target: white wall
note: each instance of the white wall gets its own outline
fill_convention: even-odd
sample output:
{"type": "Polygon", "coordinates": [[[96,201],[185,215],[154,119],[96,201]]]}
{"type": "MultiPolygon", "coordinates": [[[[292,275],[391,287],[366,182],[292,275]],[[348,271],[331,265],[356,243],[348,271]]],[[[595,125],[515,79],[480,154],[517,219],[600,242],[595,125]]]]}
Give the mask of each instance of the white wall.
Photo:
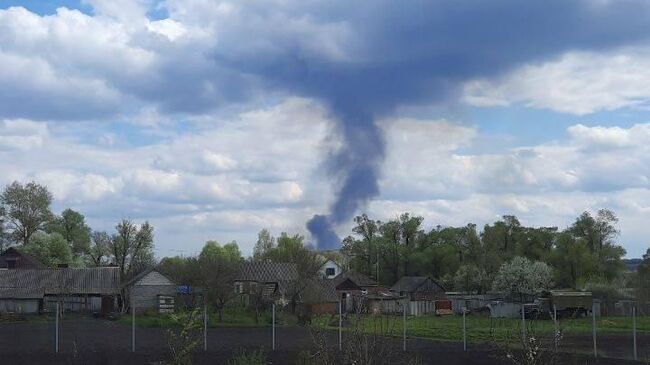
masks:
{"type": "Polygon", "coordinates": [[[334,278],[340,274],[341,272],[341,267],[333,261],[329,260],[325,262],[325,264],[321,267],[320,271],[324,278],[330,279],[334,278]],[[326,275],[327,269],[330,268],[334,269],[334,275],[326,275]]]}

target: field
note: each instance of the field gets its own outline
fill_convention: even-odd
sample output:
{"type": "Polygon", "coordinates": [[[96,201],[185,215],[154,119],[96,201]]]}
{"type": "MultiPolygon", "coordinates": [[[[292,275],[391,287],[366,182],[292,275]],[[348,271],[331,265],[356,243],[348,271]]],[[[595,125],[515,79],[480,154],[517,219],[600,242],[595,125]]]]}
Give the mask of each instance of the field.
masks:
{"type": "MultiPolygon", "coordinates": [[[[425,338],[440,341],[463,341],[463,331],[462,316],[440,316],[428,315],[416,317],[407,317],[406,321],[407,333],[409,337],[425,338]]],[[[498,341],[511,341],[518,337],[521,332],[521,319],[494,319],[483,316],[467,315],[466,320],[467,338],[468,342],[479,343],[498,341]]],[[[403,318],[399,316],[386,316],[377,318],[366,316],[361,318],[360,326],[368,332],[381,332],[401,336],[403,318]]],[[[632,320],[628,317],[604,317],[597,319],[596,324],[599,334],[606,335],[620,335],[631,334],[632,328],[632,320]]],[[[591,336],[592,330],[592,318],[581,318],[579,319],[564,319],[559,321],[559,328],[565,337],[584,336],[591,336]]],[[[552,336],[555,330],[554,322],[549,320],[526,321],[527,332],[545,336],[552,336]]],[[[338,329],[338,319],[328,316],[320,316],[313,322],[321,328],[338,329]]],[[[638,335],[650,334],[650,317],[638,317],[637,322],[637,331],[638,335]]],[[[357,318],[351,315],[346,327],[353,327],[357,318]]]]}
{"type": "MultiPolygon", "coordinates": [[[[131,352],[131,317],[127,315],[116,321],[69,315],[61,320],[59,333],[60,353],[54,354],[55,340],[53,318],[46,316],[28,317],[28,321],[15,323],[0,323],[0,364],[150,364],[168,358],[167,332],[173,323],[167,315],[150,314],[136,317],[136,353],[131,352]]],[[[402,352],[402,316],[358,317],[351,315],[344,321],[343,344],[353,343],[352,329],[359,325],[365,332],[383,334],[390,353],[402,359],[406,356],[418,356],[424,364],[437,364],[442,357],[447,365],[460,364],[504,364],[506,348],[517,351],[521,321],[514,319],[493,319],[471,315],[466,318],[468,344],[467,352],[463,351],[462,316],[427,316],[407,318],[407,352],[402,352]]],[[[195,355],[195,364],[226,364],[233,355],[243,350],[250,351],[263,349],[272,364],[294,364],[300,354],[314,346],[313,331],[324,333],[328,347],[335,349],[338,345],[338,316],[321,316],[313,320],[311,328],[298,326],[294,317],[281,312],[277,313],[276,350],[271,352],[272,337],[270,314],[264,313],[257,324],[251,311],[230,310],[225,313],[224,322],[218,322],[216,314],[211,313],[207,334],[208,351],[202,352],[202,341],[195,355]]],[[[610,317],[598,319],[598,364],[625,364],[632,358],[631,321],[627,318],[610,317]]],[[[560,347],[562,364],[585,364],[593,362],[593,344],[591,334],[591,318],[560,321],[564,334],[560,347]]],[[[637,321],[639,355],[644,364],[650,363],[650,322],[646,316],[637,321]]],[[[528,335],[548,339],[554,332],[553,322],[548,320],[527,321],[528,335]]],[[[394,364],[405,363],[398,360],[394,364]]]]}
{"type": "MultiPolygon", "coordinates": [[[[47,319],[15,323],[0,323],[0,364],[94,364],[109,365],[150,364],[169,358],[164,328],[150,327],[136,327],[136,353],[131,352],[131,327],[121,321],[110,321],[85,317],[68,316],[60,323],[60,353],[54,353],[54,324],[47,319]]],[[[296,364],[296,359],[301,352],[313,346],[312,334],[308,328],[298,326],[287,325],[276,328],[276,351],[271,351],[271,329],[267,327],[218,327],[209,329],[207,335],[208,351],[204,352],[199,348],[195,355],[195,364],[226,364],[233,355],[243,350],[264,349],[270,364],[296,364]]],[[[439,364],[442,358],[446,365],[465,364],[502,364],[506,358],[501,350],[487,344],[472,344],[465,353],[461,343],[452,341],[433,341],[409,336],[407,340],[407,352],[403,352],[401,339],[390,340],[385,344],[391,347],[391,353],[401,359],[411,355],[420,357],[422,364],[439,364]]],[[[562,364],[593,364],[593,358],[578,353],[568,352],[562,356],[562,364]]],[[[337,347],[338,335],[336,331],[325,331],[329,348],[337,347]]],[[[598,364],[632,364],[627,361],[600,358],[598,364]]],[[[603,337],[603,342],[615,343],[616,337],[603,337]]],[[[453,327],[454,320],[448,318],[445,322],[449,328],[453,327]]],[[[343,333],[343,341],[347,344],[349,333],[343,333]]],[[[589,336],[584,345],[589,349],[589,336]]],[[[405,363],[397,360],[393,364],[405,363]]],[[[647,341],[650,337],[645,337],[642,341],[647,341]]]]}

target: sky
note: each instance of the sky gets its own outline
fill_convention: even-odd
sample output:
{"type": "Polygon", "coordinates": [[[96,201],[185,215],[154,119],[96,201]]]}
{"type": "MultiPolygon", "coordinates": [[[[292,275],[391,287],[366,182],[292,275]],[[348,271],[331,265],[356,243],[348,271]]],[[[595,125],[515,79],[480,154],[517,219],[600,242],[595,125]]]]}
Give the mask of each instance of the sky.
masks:
{"type": "Polygon", "coordinates": [[[70,207],[83,213],[93,229],[111,231],[122,217],[154,224],[157,257],[196,254],[206,240],[237,241],[244,254],[250,254],[260,228],[306,235],[307,240],[326,248],[350,233],[353,215],[364,212],[385,221],[405,211],[425,217],[425,227],[490,223],[507,214],[516,215],[524,225],[568,227],[581,212],[609,208],[619,216],[620,241],[630,257],[640,257],[650,245],[647,224],[650,219],[650,6],[645,0],[549,0],[544,2],[415,0],[406,3],[383,0],[354,1],[272,0],[261,1],[155,0],[0,0],[0,184],[34,181],[47,185],[54,197],[53,209],[57,212],[70,207]]]}

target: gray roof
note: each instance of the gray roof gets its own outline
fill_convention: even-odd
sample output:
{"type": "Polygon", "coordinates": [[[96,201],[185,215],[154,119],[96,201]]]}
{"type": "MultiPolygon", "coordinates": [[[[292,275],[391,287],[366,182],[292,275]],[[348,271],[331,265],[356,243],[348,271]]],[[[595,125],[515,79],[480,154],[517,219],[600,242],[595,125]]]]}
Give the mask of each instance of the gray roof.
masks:
{"type": "Polygon", "coordinates": [[[119,276],[119,269],[115,267],[100,267],[98,268],[69,268],[45,269],[0,270],[0,298],[40,298],[46,295],[98,294],[111,295],[120,293],[119,276]]]}
{"type": "Polygon", "coordinates": [[[276,283],[290,281],[294,281],[298,279],[298,272],[295,264],[289,263],[278,263],[267,261],[255,261],[251,262],[245,262],[240,265],[239,271],[235,278],[235,281],[251,281],[267,283],[275,282],[276,283]]]}
{"type": "Polygon", "coordinates": [[[155,271],[156,272],[172,283],[174,283],[174,281],[170,279],[167,275],[163,274],[158,268],[154,267],[151,267],[141,272],[127,281],[123,284],[121,285],[124,287],[128,287],[136,283],[142,279],[150,273],[155,271]]]}
{"type": "Polygon", "coordinates": [[[323,279],[310,279],[302,294],[303,301],[307,303],[315,303],[336,302],[339,300],[333,280],[323,279]]]}
{"type": "Polygon", "coordinates": [[[376,281],[363,274],[360,273],[353,270],[349,270],[342,273],[332,279],[336,287],[347,279],[349,279],[355,284],[360,287],[365,287],[376,286],[378,285],[376,281]]]}
{"type": "Polygon", "coordinates": [[[404,292],[410,292],[408,293],[416,292],[427,280],[431,280],[431,281],[439,286],[435,281],[429,277],[423,276],[404,276],[396,283],[390,288],[391,291],[404,292]]]}
{"type": "Polygon", "coordinates": [[[0,254],[0,268],[7,268],[8,265],[7,261],[16,261],[17,263],[16,269],[40,269],[47,268],[39,260],[29,255],[22,253],[14,247],[10,247],[0,254]]]}

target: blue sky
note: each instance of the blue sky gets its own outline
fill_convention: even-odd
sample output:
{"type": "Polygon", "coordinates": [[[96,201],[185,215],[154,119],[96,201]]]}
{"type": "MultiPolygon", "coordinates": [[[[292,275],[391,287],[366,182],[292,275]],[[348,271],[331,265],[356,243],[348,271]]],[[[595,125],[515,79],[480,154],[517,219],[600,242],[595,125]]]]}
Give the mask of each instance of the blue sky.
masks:
{"type": "Polygon", "coordinates": [[[110,230],[121,217],[150,221],[156,226],[158,256],[195,253],[206,239],[237,240],[248,254],[260,228],[306,234],[309,240],[330,246],[337,236],[348,235],[352,216],[362,211],[387,220],[406,210],[424,216],[427,226],[492,222],[505,213],[519,216],[523,224],[567,226],[583,211],[611,208],[619,215],[620,241],[634,258],[648,249],[646,222],[650,219],[650,123],[648,116],[650,93],[650,4],[644,1],[548,1],[543,3],[500,0],[482,3],[444,0],[398,3],[391,1],[274,1],[136,0],[18,1],[0,0],[0,170],[0,182],[37,180],[53,190],[56,210],[72,207],[84,213],[94,228],[110,230]],[[321,224],[308,231],[305,223],[317,214],[321,224]]]}

